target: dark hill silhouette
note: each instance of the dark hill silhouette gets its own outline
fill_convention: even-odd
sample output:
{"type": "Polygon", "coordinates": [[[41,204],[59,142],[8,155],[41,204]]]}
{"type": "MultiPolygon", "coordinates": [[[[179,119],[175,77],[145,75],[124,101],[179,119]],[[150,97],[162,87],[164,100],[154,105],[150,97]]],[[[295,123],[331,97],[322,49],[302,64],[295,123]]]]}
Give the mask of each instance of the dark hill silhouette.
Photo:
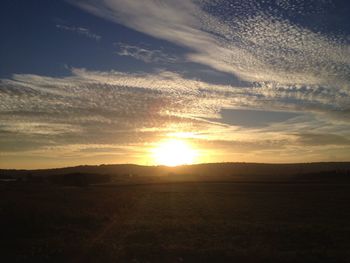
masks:
{"type": "Polygon", "coordinates": [[[184,179],[190,179],[197,178],[214,179],[219,178],[243,180],[274,180],[299,179],[312,180],[322,178],[323,180],[328,177],[335,179],[340,179],[349,178],[350,162],[321,162],[317,163],[278,164],[246,163],[213,163],[189,165],[185,165],[176,167],[158,166],[146,166],[130,164],[103,165],[93,166],[81,166],[51,169],[31,170],[17,170],[13,169],[5,170],[0,170],[0,176],[6,177],[47,176],[84,173],[100,175],[105,175],[127,177],[164,176],[184,179]]]}

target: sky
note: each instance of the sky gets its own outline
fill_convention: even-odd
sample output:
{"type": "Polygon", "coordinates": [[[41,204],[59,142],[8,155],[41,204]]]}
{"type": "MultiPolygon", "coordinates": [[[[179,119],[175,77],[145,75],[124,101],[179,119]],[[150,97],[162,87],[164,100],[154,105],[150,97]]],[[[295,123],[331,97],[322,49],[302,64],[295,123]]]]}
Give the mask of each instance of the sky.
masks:
{"type": "Polygon", "coordinates": [[[2,0],[0,6],[0,168],[46,168],[89,164],[134,163],[148,165],[157,164],[150,153],[163,142],[175,139],[185,142],[198,153],[194,162],[263,162],[276,163],[334,161],[350,161],[350,15],[350,2],[345,0],[99,0],[2,0]]]}

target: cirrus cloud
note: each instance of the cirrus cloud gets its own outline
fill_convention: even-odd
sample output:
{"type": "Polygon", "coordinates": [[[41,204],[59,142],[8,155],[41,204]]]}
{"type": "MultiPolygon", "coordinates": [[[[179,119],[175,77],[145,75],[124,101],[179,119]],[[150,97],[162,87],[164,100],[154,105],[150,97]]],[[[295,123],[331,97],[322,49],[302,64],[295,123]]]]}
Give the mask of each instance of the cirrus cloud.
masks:
{"type": "MultiPolygon", "coordinates": [[[[343,109],[350,97],[334,90],[328,92],[310,88],[291,88],[287,86],[272,87],[263,85],[256,87],[240,87],[212,84],[196,80],[186,79],[177,73],[165,71],[154,73],[126,73],[115,71],[104,72],[73,68],[71,77],[48,77],[36,75],[15,75],[10,79],[1,79],[0,102],[0,142],[7,147],[3,153],[33,151],[32,145],[36,145],[38,156],[46,151],[54,154],[56,147],[66,153],[78,145],[90,152],[98,145],[113,149],[113,155],[118,154],[118,148],[130,153],[151,147],[153,142],[169,136],[174,137],[186,134],[186,139],[192,141],[201,147],[207,147],[223,158],[238,158],[238,153],[243,154],[240,160],[257,160],[266,161],[263,156],[271,151],[277,152],[287,160],[288,153],[294,156],[290,161],[297,161],[305,147],[317,148],[318,154],[314,156],[310,153],[309,160],[317,160],[316,156],[325,159],[327,151],[349,147],[340,144],[338,139],[349,140],[349,123],[345,118],[334,118],[334,109],[348,116],[343,109]],[[271,112],[265,124],[256,120],[260,114],[271,112]],[[17,138],[12,143],[23,145],[24,149],[11,150],[10,138],[17,138]],[[314,142],[322,137],[322,145],[314,142]]],[[[339,158],[348,158],[344,152],[339,158]]],[[[74,156],[80,155],[78,149],[74,156]]],[[[97,155],[109,153],[96,152],[97,155]]]]}
{"type": "Polygon", "coordinates": [[[266,5],[265,1],[241,0],[226,1],[220,0],[211,1],[201,0],[181,0],[176,2],[169,0],[155,1],[151,0],[147,1],[109,0],[105,1],[95,0],[70,0],[71,3],[91,13],[124,25],[157,38],[163,39],[193,50],[186,57],[191,61],[208,65],[218,70],[232,73],[245,80],[254,81],[272,82],[291,85],[331,85],[339,89],[344,89],[349,93],[350,59],[350,48],[347,38],[341,35],[329,35],[317,32],[292,22],[287,14],[302,16],[306,20],[311,13],[321,13],[332,6],[330,1],[311,1],[306,4],[298,1],[279,1],[275,4],[266,5]],[[285,11],[285,16],[279,15],[285,11]]]}

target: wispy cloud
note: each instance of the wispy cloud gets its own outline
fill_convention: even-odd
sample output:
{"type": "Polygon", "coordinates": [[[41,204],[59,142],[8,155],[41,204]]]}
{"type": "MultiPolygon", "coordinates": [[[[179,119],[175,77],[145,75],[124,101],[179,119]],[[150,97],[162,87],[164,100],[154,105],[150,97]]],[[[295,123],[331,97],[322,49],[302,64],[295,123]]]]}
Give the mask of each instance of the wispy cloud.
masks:
{"type": "Polygon", "coordinates": [[[151,49],[150,49],[143,47],[121,43],[115,43],[115,46],[117,46],[119,50],[116,53],[121,56],[128,56],[138,60],[140,60],[146,63],[174,63],[178,61],[177,57],[169,54],[167,54],[161,50],[151,49]]]}
{"type": "MultiPolygon", "coordinates": [[[[1,79],[0,104],[0,141],[10,149],[12,144],[8,142],[10,138],[18,138],[13,143],[23,142],[24,147],[30,149],[30,142],[43,148],[42,151],[54,151],[55,147],[65,147],[66,151],[75,145],[86,145],[87,149],[97,144],[113,148],[122,146],[137,149],[146,149],[149,144],[165,137],[180,134],[187,134],[186,138],[205,148],[217,150],[218,160],[254,160],[267,161],[265,155],[271,151],[275,151],[274,156],[282,156],[280,161],[286,160],[289,152],[293,157],[289,161],[315,160],[321,156],[327,156],[327,151],[337,148],[342,149],[349,146],[341,143],[349,140],[349,122],[332,114],[335,108],[346,115],[342,109],[350,96],[334,91],[326,95],[319,91],[311,91],[308,95],[302,88],[296,89],[281,86],[276,89],[264,86],[254,87],[236,87],[228,85],[216,85],[196,80],[187,79],[176,73],[165,71],[152,74],[92,71],[72,68],[72,76],[55,78],[35,75],[15,75],[10,79],[1,79]],[[243,122],[245,112],[250,112],[248,118],[254,118],[252,108],[257,112],[276,111],[277,118],[270,120],[264,125],[243,122]],[[222,109],[241,109],[233,111],[243,116],[222,116],[222,109]],[[311,151],[317,148],[317,158],[310,152],[302,156],[306,146],[311,151]],[[323,141],[322,145],[315,142],[319,139],[323,141]],[[238,153],[243,155],[238,159],[238,153]]],[[[346,159],[346,153],[342,152],[341,158],[346,159]]],[[[112,153],[117,155],[117,149],[112,153]]]]}
{"type": "Polygon", "coordinates": [[[302,132],[302,134],[298,134],[299,140],[302,145],[322,146],[327,145],[338,145],[342,146],[346,145],[350,145],[350,139],[344,137],[339,135],[331,134],[317,134],[307,133],[303,134],[302,132]]]}
{"type": "Polygon", "coordinates": [[[313,85],[332,86],[349,92],[350,60],[350,49],[346,38],[339,36],[322,34],[293,23],[288,19],[288,15],[303,16],[306,20],[312,13],[321,13],[331,7],[329,1],[308,1],[307,3],[299,1],[281,1],[265,9],[263,1],[247,0],[226,1],[222,0],[211,1],[201,0],[180,0],[175,2],[170,0],[153,1],[129,0],[102,1],[96,0],[71,0],[70,2],[92,13],[107,19],[111,20],[152,36],[163,39],[188,48],[194,52],[188,53],[188,59],[194,62],[205,64],[219,70],[232,73],[248,81],[271,82],[292,85],[313,85]],[[286,18],[275,14],[286,13],[286,18]]]}
{"type": "Polygon", "coordinates": [[[95,40],[98,41],[102,38],[101,36],[96,34],[92,32],[87,28],[83,27],[69,26],[60,24],[56,24],[56,28],[67,31],[73,32],[78,34],[95,40]]]}
{"type": "MultiPolygon", "coordinates": [[[[10,78],[0,80],[0,157],[20,155],[46,157],[50,151],[50,157],[71,158],[98,156],[119,156],[115,162],[136,161],[135,156],[142,157],[153,142],[172,136],[188,139],[215,156],[207,161],[303,161],[326,160],[331,153],[333,160],[348,160],[350,151],[350,49],[348,33],[339,31],[329,34],[322,26],[323,20],[318,21],[319,28],[311,26],[308,22],[332,9],[332,0],[293,1],[289,0],[267,1],[255,0],[66,0],[78,7],[100,17],[181,47],[184,55],[176,56],[159,47],[118,43],[114,46],[119,56],[127,56],[158,67],[150,73],[88,70],[81,68],[71,68],[71,75],[64,77],[53,77],[17,73],[10,78]],[[241,80],[239,86],[212,83],[231,83],[189,79],[191,66],[206,70],[209,79],[215,74],[241,80]],[[187,62],[188,67],[178,68],[187,62]]],[[[96,41],[101,40],[101,36],[84,27],[70,25],[63,21],[55,21],[57,30],[71,32],[96,41]]]]}

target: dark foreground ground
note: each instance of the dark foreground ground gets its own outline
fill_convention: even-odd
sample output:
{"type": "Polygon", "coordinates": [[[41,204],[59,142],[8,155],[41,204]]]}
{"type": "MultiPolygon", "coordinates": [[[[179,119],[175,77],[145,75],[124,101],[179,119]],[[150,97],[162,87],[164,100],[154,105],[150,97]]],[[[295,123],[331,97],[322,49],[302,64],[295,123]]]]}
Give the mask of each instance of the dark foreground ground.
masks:
{"type": "Polygon", "coordinates": [[[13,185],[0,185],[0,262],[200,262],[350,262],[350,184],[270,183],[193,183],[171,183],[143,185],[72,187],[13,185]]]}

